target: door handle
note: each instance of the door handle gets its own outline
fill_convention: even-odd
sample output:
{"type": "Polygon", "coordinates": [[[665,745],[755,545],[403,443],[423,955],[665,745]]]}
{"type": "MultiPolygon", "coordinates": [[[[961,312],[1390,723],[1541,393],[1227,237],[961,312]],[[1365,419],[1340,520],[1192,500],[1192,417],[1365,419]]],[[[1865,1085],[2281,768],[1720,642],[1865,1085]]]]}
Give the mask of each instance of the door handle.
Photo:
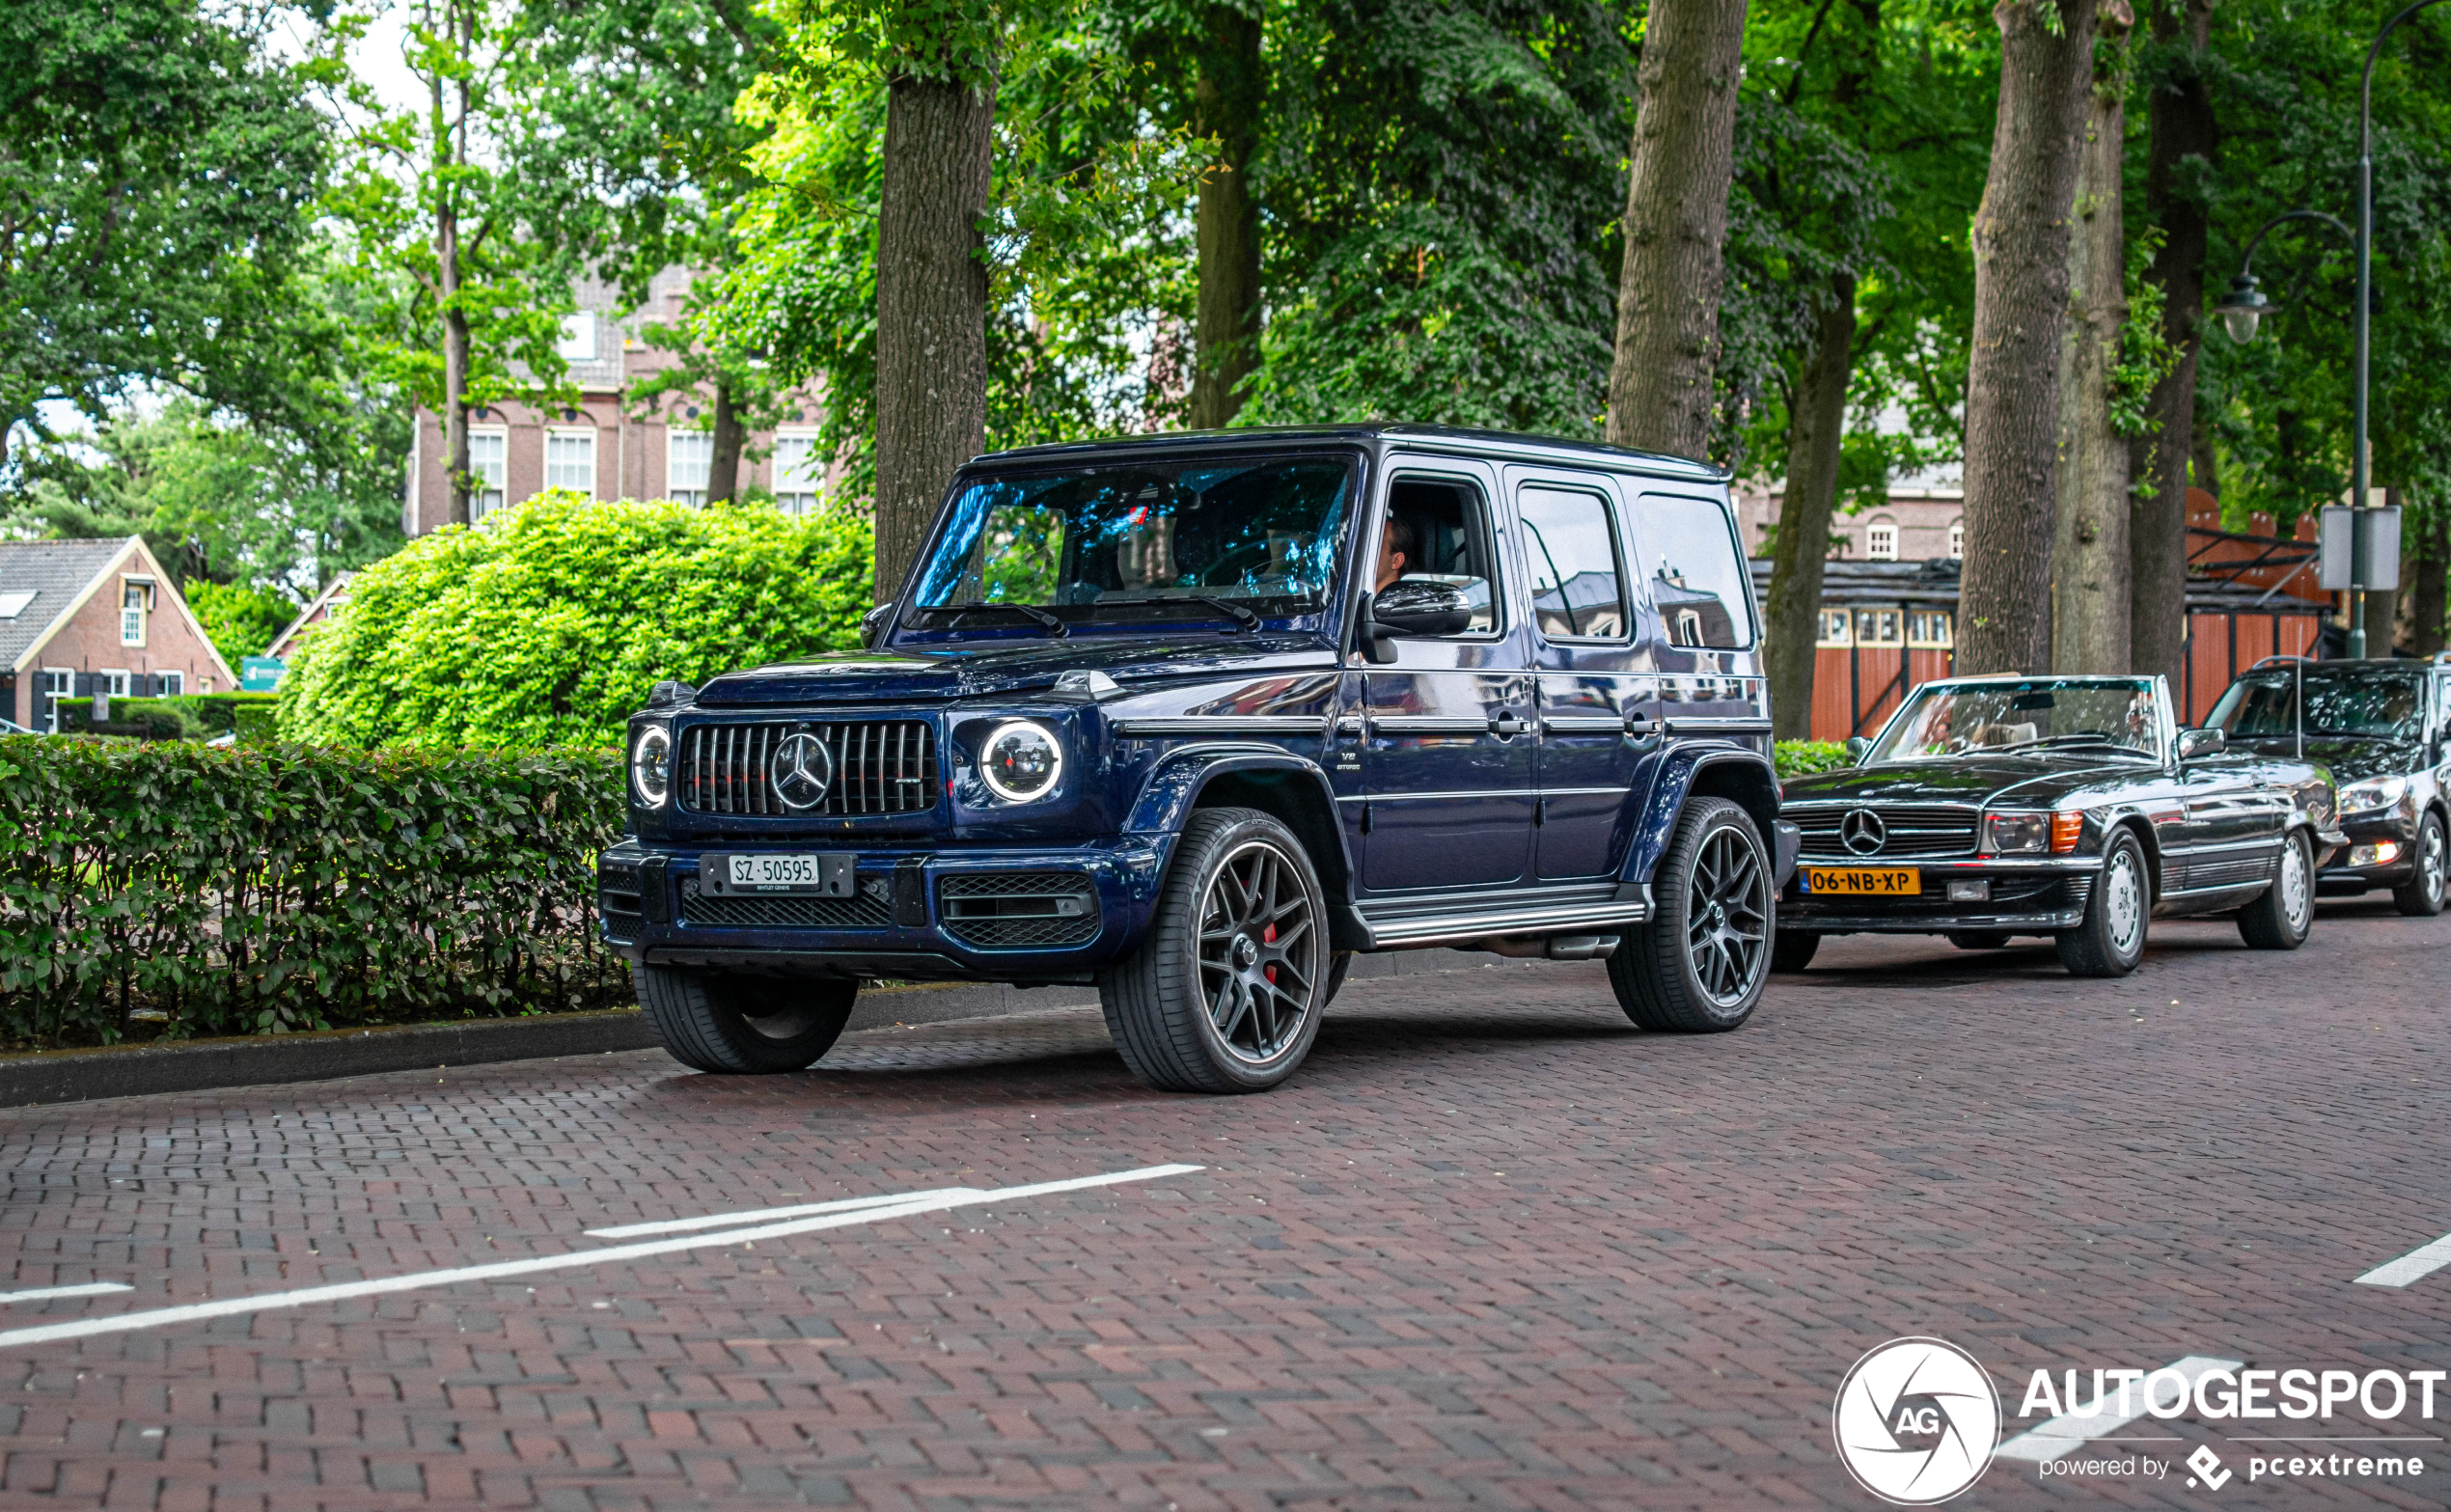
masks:
{"type": "Polygon", "coordinates": [[[1490,717],[1489,726],[1491,732],[1502,738],[1508,738],[1530,729],[1528,722],[1509,711],[1501,711],[1490,717]]]}
{"type": "Polygon", "coordinates": [[[1639,738],[1652,732],[1652,721],[1646,714],[1639,710],[1628,710],[1624,716],[1623,725],[1625,733],[1639,738]]]}

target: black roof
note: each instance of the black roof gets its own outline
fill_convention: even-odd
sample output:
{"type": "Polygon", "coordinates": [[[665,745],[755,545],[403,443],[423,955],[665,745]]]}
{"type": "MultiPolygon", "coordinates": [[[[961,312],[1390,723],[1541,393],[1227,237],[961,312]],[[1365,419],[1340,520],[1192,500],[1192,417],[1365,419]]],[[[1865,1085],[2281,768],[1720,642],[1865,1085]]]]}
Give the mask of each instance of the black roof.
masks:
{"type": "Polygon", "coordinates": [[[1731,476],[1707,464],[1664,454],[1648,453],[1596,442],[1526,433],[1399,423],[1358,423],[1349,425],[1253,426],[1199,431],[1168,431],[1034,446],[983,454],[972,460],[977,463],[1178,449],[1189,445],[1316,443],[1367,443],[1385,439],[1435,447],[1507,452],[1523,457],[1554,457],[1563,453],[1591,465],[1605,465],[1723,483],[1731,476]]]}

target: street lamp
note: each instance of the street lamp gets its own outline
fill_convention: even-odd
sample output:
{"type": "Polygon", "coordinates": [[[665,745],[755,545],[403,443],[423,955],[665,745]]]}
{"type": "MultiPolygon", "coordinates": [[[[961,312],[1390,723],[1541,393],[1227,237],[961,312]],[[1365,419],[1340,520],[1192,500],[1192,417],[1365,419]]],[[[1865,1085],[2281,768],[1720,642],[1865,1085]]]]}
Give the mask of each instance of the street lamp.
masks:
{"type": "Polygon", "coordinates": [[[2233,343],[2244,344],[2253,340],[2261,317],[2277,313],[2280,307],[2265,297],[2251,270],[2252,261],[2264,238],[2276,228],[2287,223],[2303,220],[2319,222],[2355,240],[2355,233],[2345,223],[2327,213],[2300,207],[2280,214],[2260,227],[2246,245],[2239,274],[2232,281],[2229,290],[2211,313],[2220,319],[2233,343]]]}

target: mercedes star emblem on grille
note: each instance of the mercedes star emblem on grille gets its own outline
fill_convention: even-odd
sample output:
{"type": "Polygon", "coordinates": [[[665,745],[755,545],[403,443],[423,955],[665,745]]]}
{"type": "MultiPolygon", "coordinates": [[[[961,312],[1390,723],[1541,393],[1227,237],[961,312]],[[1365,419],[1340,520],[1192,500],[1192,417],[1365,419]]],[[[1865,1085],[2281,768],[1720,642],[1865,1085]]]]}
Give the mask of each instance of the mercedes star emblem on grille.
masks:
{"type": "Polygon", "coordinates": [[[769,781],[775,794],[787,809],[804,811],[822,803],[834,778],[834,759],[822,742],[813,733],[798,732],[787,737],[775,747],[769,761],[769,781]]]}
{"type": "Polygon", "coordinates": [[[1879,815],[1871,810],[1859,808],[1849,811],[1841,821],[1839,828],[1840,838],[1849,850],[1859,855],[1871,855],[1880,851],[1886,842],[1886,825],[1879,815]]]}

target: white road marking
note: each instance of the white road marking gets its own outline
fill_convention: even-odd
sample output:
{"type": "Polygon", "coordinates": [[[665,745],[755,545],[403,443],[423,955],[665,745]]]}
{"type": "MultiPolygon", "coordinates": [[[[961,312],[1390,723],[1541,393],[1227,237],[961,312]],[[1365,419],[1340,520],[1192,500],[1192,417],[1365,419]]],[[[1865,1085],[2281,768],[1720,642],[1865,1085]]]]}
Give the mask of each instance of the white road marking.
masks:
{"type": "Polygon", "coordinates": [[[550,1255],[256,1295],[0,1332],[0,1348],[160,1327],[213,1318],[438,1286],[640,1259],[701,1248],[723,1247],[915,1216],[976,1204],[1004,1201],[1190,1173],[1205,1168],[1198,1165],[1171,1164],[1077,1178],[989,1190],[952,1189],[937,1194],[918,1194],[903,1201],[763,1225],[550,1255]]]}
{"type": "MultiPolygon", "coordinates": [[[[1995,1452],[1995,1458],[2045,1462],[2069,1455],[2129,1424],[2146,1414],[2142,1381],[2132,1382],[2125,1394],[2128,1411],[2120,1411],[2121,1393],[2116,1387],[2107,1387],[2093,1413],[2068,1413],[2034,1427],[2000,1445],[1995,1452]]],[[[2236,1371],[2244,1367],[2244,1361],[2189,1355],[2162,1368],[2180,1373],[2191,1393],[2199,1377],[2215,1369],[2236,1371]]],[[[2091,1370],[2079,1371],[2079,1387],[2089,1386],[2091,1370]]]]}
{"type": "Polygon", "coordinates": [[[2451,1235],[2446,1235],[2354,1278],[2355,1284],[2394,1287],[2405,1287],[2451,1264],[2451,1235]]]}
{"type": "Polygon", "coordinates": [[[0,1293],[0,1304],[6,1304],[58,1298],[70,1298],[110,1294],[133,1290],[131,1285],[121,1283],[97,1282],[0,1293]]]}
{"type": "Polygon", "coordinates": [[[957,1187],[895,1195],[876,1196],[834,1200],[826,1202],[632,1224],[584,1231],[591,1237],[618,1239],[764,1222],[820,1214],[851,1211],[873,1207],[897,1205],[948,1196],[973,1194],[979,1189],[957,1187]]]}

